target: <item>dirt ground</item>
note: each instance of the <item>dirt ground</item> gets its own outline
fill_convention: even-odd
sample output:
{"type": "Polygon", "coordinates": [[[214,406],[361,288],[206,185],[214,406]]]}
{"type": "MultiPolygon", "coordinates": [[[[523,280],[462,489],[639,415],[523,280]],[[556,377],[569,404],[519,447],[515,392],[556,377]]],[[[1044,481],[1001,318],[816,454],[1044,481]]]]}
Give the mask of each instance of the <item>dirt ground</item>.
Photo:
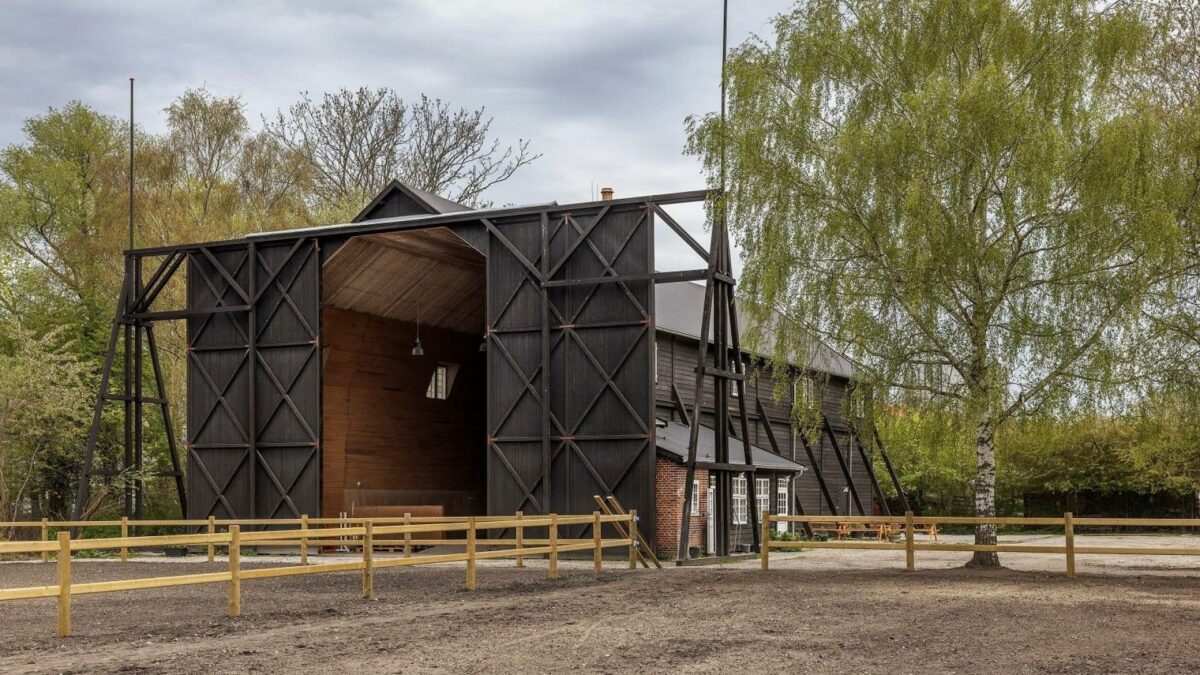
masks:
{"type": "MultiPolygon", "coordinates": [[[[822,550],[772,555],[772,571],[761,573],[757,562],[630,572],[614,560],[596,580],[588,562],[563,562],[557,583],[545,579],[545,561],[532,561],[522,571],[505,562],[480,564],[477,592],[465,592],[462,566],[444,565],[378,571],[375,601],[359,599],[359,573],[326,574],[243,582],[243,617],[226,618],[226,585],[218,584],[75,597],[73,638],[54,638],[54,599],[0,603],[0,672],[176,673],[381,672],[718,672],[727,670],[793,672],[1200,672],[1200,561],[1196,558],[1080,558],[1080,577],[1066,580],[1059,556],[1006,556],[1007,569],[988,572],[961,570],[964,554],[919,553],[916,573],[903,571],[903,553],[822,550]]],[[[143,561],[75,561],[72,574],[79,582],[221,570],[222,563],[143,561]]],[[[0,563],[0,588],[53,583],[53,563],[0,563]]],[[[1197,538],[1123,538],[1078,543],[1197,545],[1197,538]]],[[[246,567],[279,561],[252,557],[246,567]]],[[[1024,537],[1024,541],[1052,542],[1054,537],[1024,537]]]]}

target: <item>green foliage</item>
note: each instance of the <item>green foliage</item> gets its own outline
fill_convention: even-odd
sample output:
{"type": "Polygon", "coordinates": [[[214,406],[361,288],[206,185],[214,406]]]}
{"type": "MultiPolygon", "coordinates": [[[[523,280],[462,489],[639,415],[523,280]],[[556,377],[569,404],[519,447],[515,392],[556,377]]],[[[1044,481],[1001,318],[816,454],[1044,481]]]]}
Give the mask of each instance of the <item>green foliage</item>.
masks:
{"type": "MultiPolygon", "coordinates": [[[[1006,515],[1021,515],[1026,495],[1053,494],[1154,494],[1186,497],[1200,492],[1200,419],[1194,406],[1156,395],[1139,408],[1124,415],[1079,414],[1068,418],[1041,416],[1018,420],[1001,430],[997,440],[997,512],[1006,515]]],[[[911,502],[927,513],[966,515],[972,512],[974,464],[971,440],[956,416],[934,411],[906,412],[890,409],[876,419],[895,468],[911,502]]],[[[895,494],[889,481],[882,485],[894,500],[895,494]]],[[[879,459],[875,470],[882,476],[886,470],[879,459]]]]}
{"type": "Polygon", "coordinates": [[[994,506],[996,432],[1014,418],[1124,405],[1150,330],[1143,310],[1189,266],[1179,218],[1200,179],[1190,168],[1196,122],[1169,99],[1133,92],[1128,83],[1151,81],[1161,32],[1153,17],[1127,2],[1101,6],[1087,0],[1008,1],[803,0],[775,21],[773,40],[753,39],[732,52],[728,68],[730,100],[727,124],[715,115],[689,118],[689,151],[699,156],[713,181],[727,174],[727,193],[717,204],[746,253],[741,290],[758,325],[773,325],[777,357],[808,351],[817,338],[850,355],[878,402],[910,411],[915,434],[934,433],[929,442],[915,445],[937,455],[921,480],[972,486],[975,509],[985,516],[994,506]],[[963,446],[973,449],[974,477],[964,476],[963,446]],[[767,319],[778,308],[792,321],[775,326],[767,319]],[[945,429],[915,411],[955,421],[945,429]]]}
{"type": "MultiPolygon", "coordinates": [[[[33,516],[69,517],[81,450],[124,271],[122,251],[128,246],[128,125],[77,102],[29,118],[24,124],[25,140],[0,151],[0,368],[0,406],[0,441],[0,517],[33,516]]],[[[241,100],[188,89],[164,111],[168,128],[162,135],[135,130],[137,168],[135,240],[138,247],[233,238],[252,232],[349,221],[384,180],[417,176],[426,190],[453,185],[472,200],[536,158],[524,140],[509,148],[492,139],[483,110],[454,112],[446,103],[425,99],[404,114],[421,114],[420,119],[394,118],[394,110],[371,105],[372,100],[399,101],[392,91],[328,94],[319,125],[293,118],[314,105],[308,96],[275,121],[284,128],[314,132],[309,136],[273,132],[269,121],[256,129],[248,122],[241,100]],[[347,160],[337,177],[337,199],[326,199],[331,176],[321,174],[340,159],[347,160]],[[392,135],[385,141],[363,129],[385,129],[392,135]],[[389,153],[392,143],[403,145],[403,154],[389,153]],[[340,108],[339,104],[355,99],[363,105],[340,108]]],[[[173,482],[152,477],[170,469],[164,425],[150,406],[144,427],[147,516],[178,517],[173,482]]],[[[185,336],[181,324],[166,324],[156,330],[169,398],[178,413],[185,401],[185,336]]],[[[121,466],[123,430],[118,407],[109,405],[104,415],[98,446],[98,467],[111,471],[121,466]]],[[[126,474],[94,484],[87,515],[116,515],[123,486],[139,477],[126,474]]],[[[185,302],[183,285],[178,277],[157,298],[158,309],[178,308],[185,302]]],[[[143,386],[151,391],[154,383],[146,372],[143,386]]]]}
{"type": "Polygon", "coordinates": [[[7,347],[0,355],[0,519],[17,521],[26,510],[28,501],[45,491],[44,481],[56,479],[54,472],[73,466],[78,456],[92,384],[86,366],[71,352],[71,343],[64,343],[59,332],[51,332],[39,337],[11,320],[0,325],[7,347]]]}

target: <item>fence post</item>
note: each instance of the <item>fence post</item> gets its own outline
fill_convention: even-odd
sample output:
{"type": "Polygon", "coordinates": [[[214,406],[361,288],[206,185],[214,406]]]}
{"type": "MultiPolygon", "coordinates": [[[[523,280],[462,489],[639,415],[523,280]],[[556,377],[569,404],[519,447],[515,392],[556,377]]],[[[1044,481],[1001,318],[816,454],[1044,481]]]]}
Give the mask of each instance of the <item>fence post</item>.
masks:
{"type": "Polygon", "coordinates": [[[600,575],[602,568],[602,556],[603,552],[602,539],[602,525],[600,521],[600,511],[593,511],[593,565],[595,574],[600,575]]]}
{"type": "Polygon", "coordinates": [[[906,511],[905,516],[905,520],[906,540],[905,544],[906,556],[906,569],[909,571],[915,571],[915,554],[914,525],[914,515],[912,511],[906,511]]]}
{"type": "Polygon", "coordinates": [[[760,548],[761,568],[764,572],[769,569],[770,531],[771,518],[773,517],[768,513],[760,513],[761,522],[760,548]]]}
{"type": "Polygon", "coordinates": [[[629,525],[628,529],[630,541],[629,556],[629,569],[637,569],[637,563],[638,542],[637,527],[637,513],[636,509],[631,509],[628,513],[629,521],[629,525]]]}
{"type": "Polygon", "coordinates": [[[233,617],[239,617],[241,612],[241,596],[240,591],[241,587],[240,572],[240,525],[234,524],[229,526],[228,531],[230,538],[229,544],[228,561],[230,576],[228,616],[233,617]]]}
{"type": "Polygon", "coordinates": [[[550,514],[549,537],[550,554],[549,555],[548,573],[549,579],[553,580],[558,578],[558,531],[557,514],[550,514]]]}
{"type": "Polygon", "coordinates": [[[300,565],[308,565],[308,539],[305,535],[309,527],[307,514],[301,514],[301,528],[302,532],[300,544],[300,565]]]}
{"type": "MultiPolygon", "coordinates": [[[[214,516],[210,515],[208,518],[207,531],[208,535],[214,535],[216,531],[215,520],[214,516]]],[[[213,562],[215,559],[215,544],[210,542],[207,548],[207,558],[208,562],[213,562]]]]}
{"type": "MultiPolygon", "coordinates": [[[[129,534],[128,517],[122,517],[121,522],[121,538],[128,538],[129,534]]],[[[120,558],[122,562],[127,562],[129,549],[123,546],[120,550],[120,558]]]]}
{"type": "Polygon", "coordinates": [[[1065,547],[1066,549],[1066,570],[1068,578],[1074,578],[1076,573],[1074,543],[1073,515],[1070,511],[1064,514],[1065,547]]]}
{"type": "MultiPolygon", "coordinates": [[[[48,518],[41,518],[41,542],[48,542],[48,518]]],[[[49,551],[43,551],[41,555],[41,560],[44,564],[49,561],[49,551]]]]}
{"type": "Polygon", "coordinates": [[[59,637],[68,637],[72,635],[71,618],[71,565],[70,536],[69,531],[61,531],[56,535],[59,546],[57,557],[57,574],[59,590],[57,613],[57,633],[59,637]]]}
{"type": "MultiPolygon", "coordinates": [[[[404,534],[404,549],[403,554],[405,558],[410,558],[412,554],[412,533],[407,531],[404,534]]],[[[411,513],[404,513],[404,525],[407,527],[411,525],[411,513]]]]}
{"type": "MultiPolygon", "coordinates": [[[[524,527],[518,524],[519,525],[515,528],[516,544],[517,551],[523,550],[524,532],[524,527]]],[[[524,568],[524,560],[522,555],[519,552],[516,557],[516,568],[524,568]]],[[[516,511],[516,520],[519,521],[523,520],[523,511],[516,511]]]]}
{"type": "Polygon", "coordinates": [[[362,597],[366,599],[373,599],[373,523],[370,519],[363,522],[365,530],[362,543],[363,559],[362,597]]]}
{"type": "Polygon", "coordinates": [[[468,517],[468,524],[466,550],[467,556],[467,576],[466,583],[468,592],[476,590],[476,517],[468,517]]]}

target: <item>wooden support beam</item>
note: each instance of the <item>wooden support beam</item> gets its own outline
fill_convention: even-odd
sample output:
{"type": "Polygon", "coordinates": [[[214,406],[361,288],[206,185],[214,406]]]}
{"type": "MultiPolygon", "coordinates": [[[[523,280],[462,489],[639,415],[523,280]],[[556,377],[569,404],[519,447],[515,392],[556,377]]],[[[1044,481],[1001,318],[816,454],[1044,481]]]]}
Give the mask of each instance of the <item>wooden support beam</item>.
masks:
{"type": "Polygon", "coordinates": [[[550,549],[548,569],[548,578],[555,581],[558,577],[558,518],[557,514],[550,514],[549,537],[549,545],[550,549]]]}
{"type": "Polygon", "coordinates": [[[858,510],[860,515],[868,515],[863,508],[862,504],[857,492],[850,469],[840,449],[840,445],[835,435],[827,417],[823,417],[822,421],[824,430],[830,440],[834,453],[846,482],[846,487],[850,494],[853,501],[854,505],[858,510]]]}
{"type": "Polygon", "coordinates": [[[873,434],[875,442],[875,447],[884,463],[893,484],[900,498],[903,508],[907,511],[912,510],[905,492],[900,482],[883,444],[877,428],[873,428],[873,434]]]}
{"type": "Polygon", "coordinates": [[[656,568],[662,569],[662,565],[636,526],[636,510],[629,510],[628,514],[614,495],[609,495],[607,499],[615,515],[629,515],[631,518],[631,533],[638,542],[639,555],[641,556],[641,550],[645,548],[646,553],[642,558],[643,562],[648,560],[654,564],[656,568]]]}
{"type": "Polygon", "coordinates": [[[869,481],[873,492],[878,499],[884,515],[891,516],[891,511],[874,470],[872,461],[867,454],[856,426],[847,420],[851,438],[849,442],[856,450],[867,472],[869,481]]]}

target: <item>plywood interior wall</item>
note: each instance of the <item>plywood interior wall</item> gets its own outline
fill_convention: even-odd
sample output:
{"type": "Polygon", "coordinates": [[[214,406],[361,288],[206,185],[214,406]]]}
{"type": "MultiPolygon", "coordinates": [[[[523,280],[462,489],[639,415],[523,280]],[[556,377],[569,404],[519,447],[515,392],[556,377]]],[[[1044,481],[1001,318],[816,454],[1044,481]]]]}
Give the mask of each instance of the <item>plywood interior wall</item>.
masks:
{"type": "Polygon", "coordinates": [[[352,511],[357,505],[388,506],[442,505],[447,516],[485,513],[486,445],[484,415],[486,407],[485,354],[479,351],[481,335],[421,326],[425,357],[411,357],[416,324],[328,306],[323,309],[324,360],[323,403],[322,510],[329,516],[352,511]],[[459,366],[447,401],[426,398],[427,386],[439,361],[459,366]]]}

